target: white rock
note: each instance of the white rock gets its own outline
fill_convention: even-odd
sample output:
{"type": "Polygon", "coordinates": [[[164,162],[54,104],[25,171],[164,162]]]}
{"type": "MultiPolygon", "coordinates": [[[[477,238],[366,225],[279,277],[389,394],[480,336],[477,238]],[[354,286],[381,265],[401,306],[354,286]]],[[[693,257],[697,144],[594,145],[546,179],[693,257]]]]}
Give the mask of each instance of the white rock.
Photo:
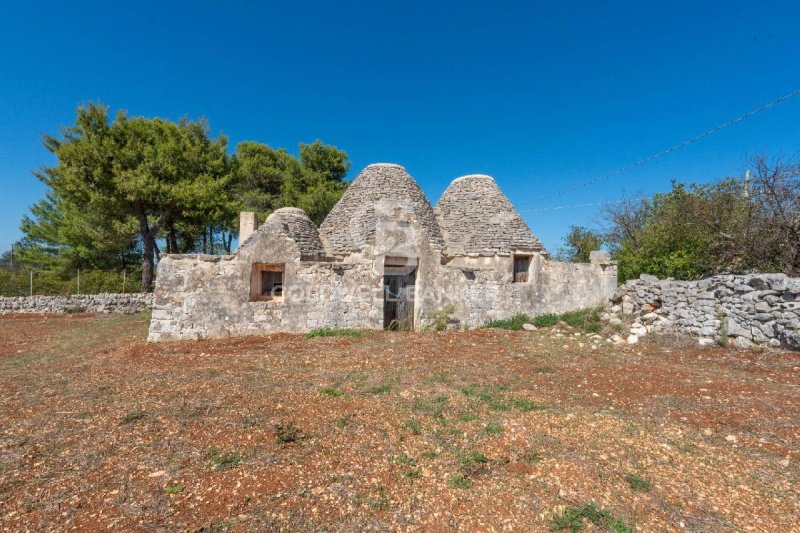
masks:
{"type": "Polygon", "coordinates": [[[525,323],[522,325],[522,329],[526,331],[536,331],[537,329],[537,327],[535,325],[527,323],[525,323]]]}
{"type": "Polygon", "coordinates": [[[714,339],[705,337],[700,337],[698,340],[699,345],[703,346],[707,346],[715,344],[716,341],[714,339]]]}
{"type": "Polygon", "coordinates": [[[627,337],[626,343],[627,341],[627,344],[635,344],[639,342],[639,336],[635,334],[632,334],[627,337]]]}

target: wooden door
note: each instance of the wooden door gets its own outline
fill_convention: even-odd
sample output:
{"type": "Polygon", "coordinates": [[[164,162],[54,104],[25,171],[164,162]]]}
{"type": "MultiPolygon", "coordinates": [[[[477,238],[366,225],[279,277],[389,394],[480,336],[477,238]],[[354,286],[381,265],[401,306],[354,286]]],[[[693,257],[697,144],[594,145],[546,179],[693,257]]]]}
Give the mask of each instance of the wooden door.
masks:
{"type": "Polygon", "coordinates": [[[392,330],[401,330],[414,331],[414,295],[416,275],[416,270],[406,274],[388,274],[384,276],[384,328],[392,330]]]}

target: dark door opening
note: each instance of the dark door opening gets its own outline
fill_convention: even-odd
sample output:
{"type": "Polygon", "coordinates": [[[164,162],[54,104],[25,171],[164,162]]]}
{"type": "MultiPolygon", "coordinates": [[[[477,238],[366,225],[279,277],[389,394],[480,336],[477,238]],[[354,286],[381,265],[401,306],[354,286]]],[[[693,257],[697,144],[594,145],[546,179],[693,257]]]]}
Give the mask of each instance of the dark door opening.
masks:
{"type": "Polygon", "coordinates": [[[414,331],[414,307],[416,272],[416,261],[404,258],[387,258],[384,265],[384,329],[393,330],[414,331]]]}

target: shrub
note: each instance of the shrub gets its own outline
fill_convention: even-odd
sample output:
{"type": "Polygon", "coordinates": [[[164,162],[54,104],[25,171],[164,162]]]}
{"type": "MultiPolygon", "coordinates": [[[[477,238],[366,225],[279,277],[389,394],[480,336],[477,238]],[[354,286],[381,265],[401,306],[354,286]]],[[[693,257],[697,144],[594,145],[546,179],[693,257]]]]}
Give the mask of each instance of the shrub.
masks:
{"type": "Polygon", "coordinates": [[[290,421],[282,421],[275,424],[275,439],[278,444],[286,444],[296,442],[303,438],[303,432],[295,425],[293,421],[289,420],[290,421]]]}
{"type": "Polygon", "coordinates": [[[306,334],[306,338],[327,337],[339,336],[344,337],[359,338],[364,336],[364,331],[344,328],[334,328],[324,327],[322,328],[317,328],[310,331],[306,334]]]}
{"type": "Polygon", "coordinates": [[[219,449],[213,448],[206,454],[211,460],[212,469],[222,470],[235,467],[241,460],[241,456],[235,453],[225,454],[221,453],[219,449]]]}
{"type": "Polygon", "coordinates": [[[515,330],[521,330],[523,325],[527,323],[534,323],[534,319],[526,314],[518,314],[508,319],[500,320],[496,320],[488,322],[481,327],[485,328],[515,330]]]}
{"type": "Polygon", "coordinates": [[[433,312],[430,315],[430,321],[427,327],[436,331],[444,331],[446,328],[452,316],[456,309],[454,305],[451,304],[433,312]]]}
{"type": "Polygon", "coordinates": [[[626,481],[634,492],[648,492],[653,489],[651,483],[637,474],[629,474],[624,477],[626,481]]]}
{"type": "Polygon", "coordinates": [[[451,477],[449,481],[449,486],[453,488],[464,489],[468,489],[472,487],[472,482],[462,474],[458,474],[451,477]]]}
{"type": "Polygon", "coordinates": [[[537,327],[548,327],[556,325],[558,323],[559,319],[558,315],[552,314],[545,314],[536,317],[532,323],[537,327]]]}
{"type": "Polygon", "coordinates": [[[553,516],[550,526],[550,531],[559,531],[568,530],[572,532],[578,532],[583,530],[583,519],[587,520],[598,527],[608,529],[615,533],[632,533],[633,529],[626,525],[624,521],[620,518],[615,518],[606,510],[598,507],[593,503],[589,503],[581,507],[569,506],[562,514],[553,516]]]}

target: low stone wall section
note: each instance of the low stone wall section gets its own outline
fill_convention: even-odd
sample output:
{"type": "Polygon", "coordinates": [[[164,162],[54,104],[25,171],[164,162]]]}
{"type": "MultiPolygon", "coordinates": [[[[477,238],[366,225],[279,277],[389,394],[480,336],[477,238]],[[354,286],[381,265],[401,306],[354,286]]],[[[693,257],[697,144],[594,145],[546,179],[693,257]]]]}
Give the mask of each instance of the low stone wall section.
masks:
{"type": "Polygon", "coordinates": [[[8,297],[0,297],[0,314],[21,313],[79,313],[77,312],[135,314],[151,308],[153,299],[152,294],[148,293],[102,293],[89,295],[51,296],[8,297]]]}
{"type": "Polygon", "coordinates": [[[697,336],[705,343],[718,342],[740,347],[756,345],[800,349],[800,278],[790,278],[783,274],[751,274],[747,275],[721,275],[697,281],[660,280],[653,276],[643,275],[637,280],[631,280],[619,287],[614,296],[612,311],[635,320],[632,334],[637,335],[660,330],[673,330],[697,336]]]}

